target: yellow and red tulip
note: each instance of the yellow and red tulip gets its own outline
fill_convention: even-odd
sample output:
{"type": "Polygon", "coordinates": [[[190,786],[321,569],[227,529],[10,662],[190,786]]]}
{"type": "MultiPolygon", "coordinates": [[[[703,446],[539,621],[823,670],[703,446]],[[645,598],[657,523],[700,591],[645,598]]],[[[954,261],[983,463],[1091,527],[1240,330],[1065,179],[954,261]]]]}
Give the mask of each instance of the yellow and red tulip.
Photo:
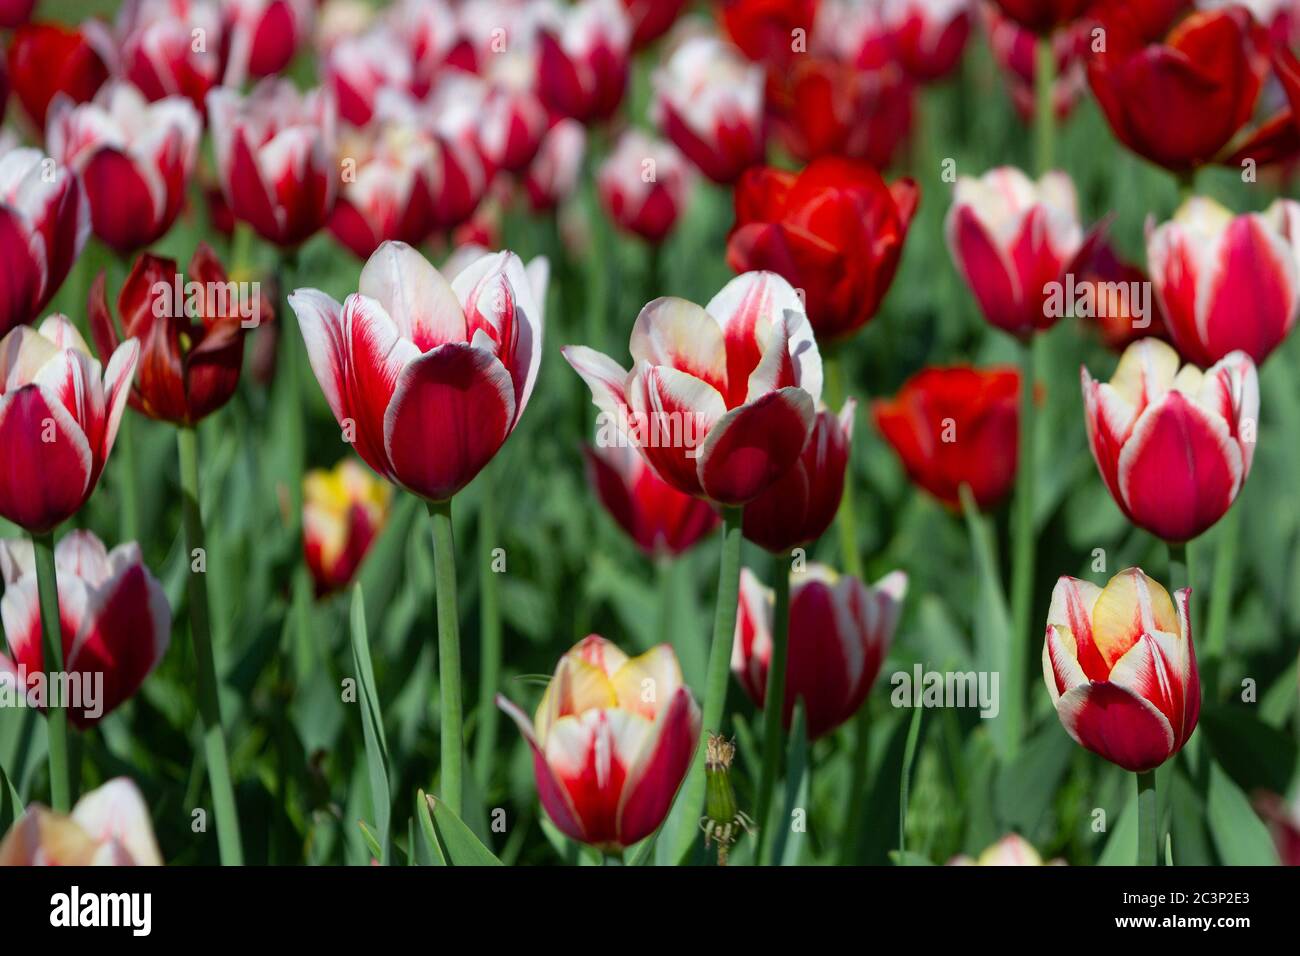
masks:
{"type": "Polygon", "coordinates": [[[1189,364],[1179,369],[1179,356],[1167,342],[1147,338],[1130,346],[1123,354],[1111,382],[1098,382],[1082,368],[1086,424],[1093,456],[1112,497],[1132,522],[1169,542],[1184,543],[1211,527],[1228,511],[1246,479],[1253,459],[1259,411],[1259,391],[1255,364],[1245,352],[1232,352],[1205,372],[1189,364]]]}
{"type": "Polygon", "coordinates": [[[392,488],[378,479],[351,458],[340,461],[332,470],[312,470],[303,480],[303,540],[304,558],[314,581],[317,595],[324,595],[345,587],[352,580],[371,545],[386,521],[392,488]]]}
{"type": "Polygon", "coordinates": [[[621,850],[648,836],[664,820],[692,759],[700,733],[700,710],[685,684],[672,648],[663,644],[634,659],[603,638],[592,634],[569,650],[561,659],[532,722],[516,705],[498,694],[497,703],[516,723],[531,748],[539,797],[551,820],[568,837],[609,851],[621,850]]]}
{"type": "Polygon", "coordinates": [[[0,866],[161,866],[163,862],[144,800],[134,783],[122,776],[111,780],[82,797],[69,815],[58,814],[37,803],[29,807],[0,842],[0,866]]]}
{"type": "Polygon", "coordinates": [[[1189,613],[1189,589],[1178,590],[1173,596],[1137,567],[1116,574],[1104,588],[1072,577],[1061,577],[1053,592],[1042,657],[1044,678],[1064,728],[1080,745],[1129,771],[1152,771],[1183,747],[1196,727],[1200,709],[1201,694],[1189,613]]]}

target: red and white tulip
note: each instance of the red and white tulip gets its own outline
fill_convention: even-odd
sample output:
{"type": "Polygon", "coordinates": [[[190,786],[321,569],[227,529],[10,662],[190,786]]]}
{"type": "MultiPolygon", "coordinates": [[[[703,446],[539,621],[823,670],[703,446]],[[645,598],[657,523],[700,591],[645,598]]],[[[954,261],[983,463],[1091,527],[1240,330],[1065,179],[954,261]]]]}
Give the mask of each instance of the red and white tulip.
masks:
{"type": "Polygon", "coordinates": [[[1290,333],[1300,310],[1300,202],[1279,198],[1264,212],[1237,216],[1211,199],[1195,197],[1183,204],[1171,221],[1148,230],[1147,248],[1152,281],[1175,346],[1187,360],[1205,367],[1240,349],[1259,365],[1290,333]]]}
{"type": "Polygon", "coordinates": [[[616,225],[652,243],[661,243],[673,228],[688,202],[694,181],[694,174],[679,151],[669,143],[652,139],[635,130],[629,130],[622,135],[613,151],[601,166],[597,175],[597,188],[604,209],[616,225]]]}
{"type": "Polygon", "coordinates": [[[619,0],[581,0],[570,8],[553,7],[539,28],[538,89],[546,106],[559,113],[588,124],[609,119],[621,103],[627,86],[632,28],[625,10],[619,0]]]}
{"type": "Polygon", "coordinates": [[[221,12],[217,3],[206,0],[127,0],[122,7],[116,25],[122,75],[151,100],[183,95],[202,113],[206,108],[206,96],[222,79],[221,41],[222,35],[221,12]]]}
{"type": "MultiPolygon", "coordinates": [[[[111,552],[89,531],[75,530],[62,537],[54,551],[62,633],[63,670],[87,687],[96,686],[99,692],[67,708],[69,720],[80,729],[94,725],[135,694],[165,654],[170,641],[171,610],[162,586],[144,565],[138,543],[117,545],[111,552]]],[[[0,605],[10,657],[0,654],[0,681],[12,680],[17,692],[30,694],[39,685],[52,686],[46,678],[41,617],[34,552],[30,538],[0,540],[0,567],[6,587],[0,605]]]]}
{"type": "Polygon", "coordinates": [[[731,184],[748,168],[762,163],[765,151],[764,108],[764,76],[761,68],[744,59],[735,48],[716,37],[704,35],[687,38],[671,55],[664,66],[654,74],[655,99],[653,105],[654,120],[665,135],[708,177],[719,184],[731,184]]]}
{"type": "Polygon", "coordinates": [[[1138,568],[1129,568],[1114,576],[1104,588],[1080,579],[1061,576],[1053,592],[1042,658],[1045,682],[1064,728],[1080,745],[1127,770],[1141,773],[1154,769],[1183,747],[1197,726],[1201,695],[1189,613],[1189,589],[1179,590],[1173,596],[1138,568]]]}
{"type": "Polygon", "coordinates": [[[619,851],[649,836],[663,821],[688,770],[700,736],[701,713],[689,689],[684,685],[678,661],[669,645],[659,645],[640,657],[630,658],[610,642],[593,633],[568,651],[561,659],[532,722],[518,707],[498,694],[497,703],[515,721],[531,749],[539,798],[552,822],[568,837],[608,851],[619,851]]]}
{"type": "Polygon", "coordinates": [[[32,533],[46,533],[77,512],[92,493],[114,442],[139,357],[139,345],[133,338],[119,345],[104,370],[91,354],[76,327],[62,314],[47,317],[37,330],[24,325],[12,330],[0,342],[0,364],[7,372],[0,391],[0,447],[4,447],[9,465],[0,471],[0,515],[32,533]]]}
{"type": "Polygon", "coordinates": [[[510,436],[532,393],[541,359],[546,262],[540,259],[528,268],[511,252],[486,255],[448,282],[418,251],[401,242],[385,242],[373,253],[360,274],[359,292],[349,295],[342,305],[317,289],[298,289],[288,298],[301,326],[312,368],[341,427],[362,458],[379,474],[430,501],[446,501],[473,479],[510,436]]]}
{"type": "Polygon", "coordinates": [[[30,805],[0,843],[0,866],[160,866],[164,863],[153,831],[148,809],[137,787],[128,778],[120,777],[111,780],[81,797],[69,815],[58,814],[38,804],[30,805]]]}
{"type": "Polygon", "coordinates": [[[99,238],[119,253],[130,253],[154,243],[170,229],[184,205],[186,190],[195,166],[202,129],[202,117],[184,97],[168,97],[151,103],[130,83],[111,82],[102,88],[93,101],[78,106],[60,94],[51,105],[47,141],[52,156],[71,167],[83,182],[90,206],[92,229],[99,238]]]}
{"type": "Polygon", "coordinates": [[[4,151],[0,145],[0,254],[5,264],[5,282],[0,287],[0,334],[34,320],[55,295],[82,249],[90,233],[90,211],[82,185],[70,170],[33,148],[15,148],[4,151]]]}
{"type": "MultiPolygon", "coordinates": [[[[782,716],[784,726],[789,730],[796,701],[803,701],[809,740],[818,739],[846,722],[860,709],[878,675],[892,641],[907,588],[907,576],[900,571],[891,572],[870,588],[853,576],[840,575],[824,565],[814,564],[791,578],[788,660],[782,716]]],[[[773,594],[746,567],[741,574],[739,608],[731,667],[742,687],[760,709],[765,707],[767,674],[772,652],[773,594]]]]}
{"type": "Polygon", "coordinates": [[[209,116],[222,189],[235,217],[249,223],[263,239],[283,247],[294,247],[324,226],[334,205],[338,177],[335,105],[328,91],[318,88],[300,94],[288,80],[269,78],[260,82],[247,97],[226,88],[214,90],[208,96],[209,116]]]}
{"type": "Polygon", "coordinates": [[[629,346],[634,365],[630,373],[608,356],[583,346],[567,346],[561,351],[587,383],[608,427],[621,429],[661,477],[679,490],[726,505],[741,505],[757,497],[797,462],[812,432],[823,379],[822,363],[811,328],[795,289],[774,273],[750,272],[730,281],[705,308],[680,298],[662,297],[644,306],[633,327],[629,346]]]}
{"type": "Polygon", "coordinates": [[[531,208],[535,211],[550,210],[567,200],[575,191],[586,151],[586,130],[578,121],[566,118],[555,123],[542,139],[537,154],[523,176],[523,185],[528,195],[531,208]]]}
{"type": "Polygon", "coordinates": [[[226,63],[224,84],[237,87],[250,78],[256,79],[276,74],[286,68],[312,31],[315,0],[224,0],[222,7],[223,22],[222,33],[226,63]]]}
{"type": "Polygon", "coordinates": [[[1112,497],[1133,523],[1170,542],[1186,542],[1210,528],[1229,510],[1250,471],[1258,428],[1259,394],[1256,366],[1245,352],[1232,352],[1205,372],[1191,365],[1180,366],[1179,356],[1172,347],[1159,339],[1145,339],[1130,346],[1123,354],[1111,382],[1098,382],[1085,369],[1081,369],[1086,423],[1092,453],[1112,497]]]}

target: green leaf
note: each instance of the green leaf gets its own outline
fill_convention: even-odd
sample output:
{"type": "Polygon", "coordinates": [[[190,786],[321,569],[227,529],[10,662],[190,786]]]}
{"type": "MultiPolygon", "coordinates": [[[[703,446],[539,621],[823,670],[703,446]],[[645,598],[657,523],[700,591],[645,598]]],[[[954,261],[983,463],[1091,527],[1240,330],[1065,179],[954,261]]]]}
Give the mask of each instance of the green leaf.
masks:
{"type": "Polygon", "coordinates": [[[1109,838],[1097,864],[1101,866],[1131,866],[1136,858],[1138,843],[1138,827],[1136,789],[1132,784],[1130,774],[1130,782],[1126,789],[1129,793],[1124,808],[1111,829],[1109,838]]]}
{"type": "Polygon", "coordinates": [[[14,822],[22,815],[24,808],[22,800],[3,769],[0,765],[0,835],[6,834],[14,822]]]}
{"type": "Polygon", "coordinates": [[[445,846],[448,863],[454,866],[502,866],[501,861],[479,840],[465,823],[443,802],[430,795],[425,797],[431,811],[440,843],[445,846]]]}
{"type": "Polygon", "coordinates": [[[780,861],[782,865],[789,865],[796,861],[806,839],[809,749],[807,739],[805,708],[801,697],[796,702],[792,715],[786,766],[785,795],[785,811],[779,826],[773,826],[769,838],[770,853],[764,859],[780,861]],[[793,834],[792,819],[795,809],[803,809],[805,826],[803,831],[793,834]]]}
{"type": "Polygon", "coordinates": [[[1222,863],[1229,866],[1275,865],[1279,863],[1275,848],[1266,827],[1254,811],[1245,795],[1217,763],[1211,763],[1207,803],[1207,819],[1212,837],[1222,863]]]}
{"type": "Polygon", "coordinates": [[[416,798],[416,816],[418,820],[421,834],[421,841],[419,845],[421,852],[417,851],[418,857],[429,865],[445,866],[447,862],[445,856],[437,838],[430,812],[429,803],[423,790],[418,790],[416,798]]]}
{"type": "Polygon", "coordinates": [[[910,851],[903,851],[891,850],[888,857],[895,866],[934,866],[935,864],[927,857],[921,854],[910,851]]]}
{"type": "Polygon", "coordinates": [[[354,586],[351,610],[351,640],[354,667],[362,712],[363,735],[373,810],[375,815],[380,851],[378,857],[385,866],[390,862],[391,848],[390,820],[391,816],[391,796],[388,772],[388,749],[374,679],[369,650],[363,593],[359,584],[354,586]]]}
{"type": "Polygon", "coordinates": [[[384,855],[378,840],[364,820],[359,820],[358,825],[372,857],[383,862],[384,855]]]}

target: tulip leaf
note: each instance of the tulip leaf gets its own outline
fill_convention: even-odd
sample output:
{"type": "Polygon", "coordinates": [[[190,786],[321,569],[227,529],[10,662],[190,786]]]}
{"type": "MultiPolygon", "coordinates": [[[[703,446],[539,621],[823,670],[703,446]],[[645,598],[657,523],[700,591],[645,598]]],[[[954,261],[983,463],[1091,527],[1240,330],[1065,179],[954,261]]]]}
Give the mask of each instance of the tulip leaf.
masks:
{"type": "Polygon", "coordinates": [[[431,795],[426,795],[426,800],[432,813],[434,826],[441,845],[445,846],[447,863],[453,866],[502,866],[501,861],[477,838],[469,827],[442,801],[431,795]]]}
{"type": "Polygon", "coordinates": [[[4,768],[0,765],[0,835],[6,833],[15,821],[22,815],[24,808],[22,800],[6,774],[4,768]]]}
{"type": "Polygon", "coordinates": [[[369,650],[363,593],[359,584],[354,586],[351,610],[351,642],[355,676],[358,687],[358,702],[361,706],[363,735],[373,810],[376,820],[377,838],[381,852],[377,856],[385,866],[390,862],[391,846],[390,822],[391,814],[391,797],[388,770],[388,748],[374,680],[369,650]]]}
{"type": "Polygon", "coordinates": [[[385,852],[381,847],[378,839],[364,820],[358,820],[358,826],[373,859],[378,860],[382,863],[385,859],[385,852]]]}
{"type": "Polygon", "coordinates": [[[934,862],[924,855],[911,851],[903,851],[891,850],[889,854],[889,858],[892,863],[897,866],[935,866],[934,862]]]}
{"type": "Polygon", "coordinates": [[[413,847],[413,854],[428,865],[446,866],[446,858],[438,841],[430,812],[429,803],[423,790],[417,791],[415,812],[419,823],[421,838],[418,849],[413,847]]]}
{"type": "Polygon", "coordinates": [[[1207,818],[1211,835],[1222,863],[1229,866],[1275,865],[1279,862],[1275,848],[1266,827],[1252,808],[1248,799],[1227,774],[1217,763],[1211,763],[1207,802],[1207,818]]]}
{"type": "Polygon", "coordinates": [[[806,724],[806,709],[801,697],[796,702],[792,715],[786,765],[784,813],[772,827],[765,845],[771,849],[763,858],[765,862],[779,861],[786,866],[797,859],[806,835],[808,812],[808,746],[806,724]],[[801,819],[796,820],[795,813],[801,811],[801,819]]]}
{"type": "Polygon", "coordinates": [[[1096,864],[1102,866],[1131,866],[1136,858],[1138,846],[1138,826],[1136,790],[1129,775],[1126,786],[1122,792],[1128,793],[1122,810],[1117,817],[1110,814],[1110,819],[1113,823],[1103,851],[1096,864]]]}

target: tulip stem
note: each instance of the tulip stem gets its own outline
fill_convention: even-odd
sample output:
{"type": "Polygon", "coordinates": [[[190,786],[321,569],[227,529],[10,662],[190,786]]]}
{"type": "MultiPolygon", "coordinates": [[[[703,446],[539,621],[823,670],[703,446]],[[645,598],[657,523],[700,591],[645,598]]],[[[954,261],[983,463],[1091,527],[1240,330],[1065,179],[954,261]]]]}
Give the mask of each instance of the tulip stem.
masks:
{"type": "MultiPolygon", "coordinates": [[[[53,533],[31,534],[34,551],[42,629],[43,651],[43,670],[47,676],[47,686],[57,686],[53,678],[63,672],[64,665],[61,618],[57,587],[53,533]]],[[[67,814],[71,805],[71,790],[68,765],[68,737],[67,714],[60,699],[51,694],[46,707],[51,803],[52,810],[67,814]]]]}
{"type": "Polygon", "coordinates": [[[480,784],[485,791],[490,783],[493,758],[496,751],[498,710],[494,698],[499,680],[503,649],[503,637],[497,578],[494,568],[494,552],[497,546],[497,500],[488,474],[480,479],[490,481],[484,487],[479,516],[480,606],[480,677],[477,719],[475,733],[475,766],[480,784]]]}
{"type": "Polygon", "coordinates": [[[243,865],[238,816],[230,772],[227,745],[222,723],[214,651],[211,637],[209,598],[206,577],[205,537],[200,502],[197,435],[193,427],[180,427],[177,436],[184,526],[187,546],[187,559],[192,563],[187,581],[191,629],[197,669],[199,706],[203,729],[204,746],[216,822],[220,858],[223,865],[243,865]]]}
{"type": "MultiPolygon", "coordinates": [[[[842,495],[837,517],[845,574],[861,579],[863,571],[857,540],[855,501],[853,491],[853,472],[850,442],[850,456],[846,464],[842,495]]],[[[826,394],[833,412],[838,414],[846,399],[846,376],[842,351],[825,362],[826,382],[826,394]]]]}
{"type": "Polygon", "coordinates": [[[438,664],[440,691],[440,746],[442,799],[457,816],[461,815],[463,807],[463,755],[461,670],[459,629],[456,599],[457,587],[450,499],[442,502],[430,502],[428,508],[433,524],[438,642],[438,664]]]}
{"type": "Polygon", "coordinates": [[[1054,94],[1056,62],[1051,35],[1038,38],[1036,50],[1035,77],[1035,165],[1040,176],[1051,169],[1054,159],[1055,114],[1054,94]]]}
{"type": "MultiPolygon", "coordinates": [[[[1034,393],[1035,389],[1038,340],[1037,336],[1022,344],[1020,393],[1018,466],[1015,499],[1011,600],[1012,632],[1010,646],[1010,674],[1014,679],[1010,692],[1022,700],[1025,689],[1019,685],[1027,673],[1025,665],[1031,616],[1035,561],[1035,445],[1036,431],[1034,393]]],[[[1016,725],[1011,743],[1012,754],[1018,748],[1020,727],[1016,725]]]]}
{"type": "Polygon", "coordinates": [[[761,848],[760,863],[768,866],[773,843],[767,840],[763,831],[767,826],[775,782],[779,768],[781,755],[785,748],[784,707],[788,651],[790,575],[789,555],[778,555],[774,561],[773,589],[775,594],[771,654],[768,669],[763,708],[763,747],[761,771],[756,799],[756,818],[760,833],[759,843],[761,848]]]}
{"type": "Polygon", "coordinates": [[[1155,770],[1137,773],[1138,803],[1138,833],[1137,866],[1157,866],[1158,850],[1157,817],[1157,799],[1155,770]]]}
{"type": "Polygon", "coordinates": [[[138,471],[136,461],[136,424],[128,412],[121,416],[116,443],[118,453],[117,473],[121,494],[120,534],[122,542],[139,541],[138,471]]]}
{"type": "Polygon", "coordinates": [[[1220,523],[1220,533],[1215,557],[1206,628],[1206,652],[1210,658],[1221,658],[1226,649],[1227,620],[1231,605],[1235,568],[1240,537],[1240,506],[1230,508],[1220,523]]]}
{"type": "Polygon", "coordinates": [[[1170,585],[1174,590],[1191,587],[1190,571],[1191,572],[1188,550],[1188,546],[1183,544],[1168,543],[1168,552],[1170,585]]]}

